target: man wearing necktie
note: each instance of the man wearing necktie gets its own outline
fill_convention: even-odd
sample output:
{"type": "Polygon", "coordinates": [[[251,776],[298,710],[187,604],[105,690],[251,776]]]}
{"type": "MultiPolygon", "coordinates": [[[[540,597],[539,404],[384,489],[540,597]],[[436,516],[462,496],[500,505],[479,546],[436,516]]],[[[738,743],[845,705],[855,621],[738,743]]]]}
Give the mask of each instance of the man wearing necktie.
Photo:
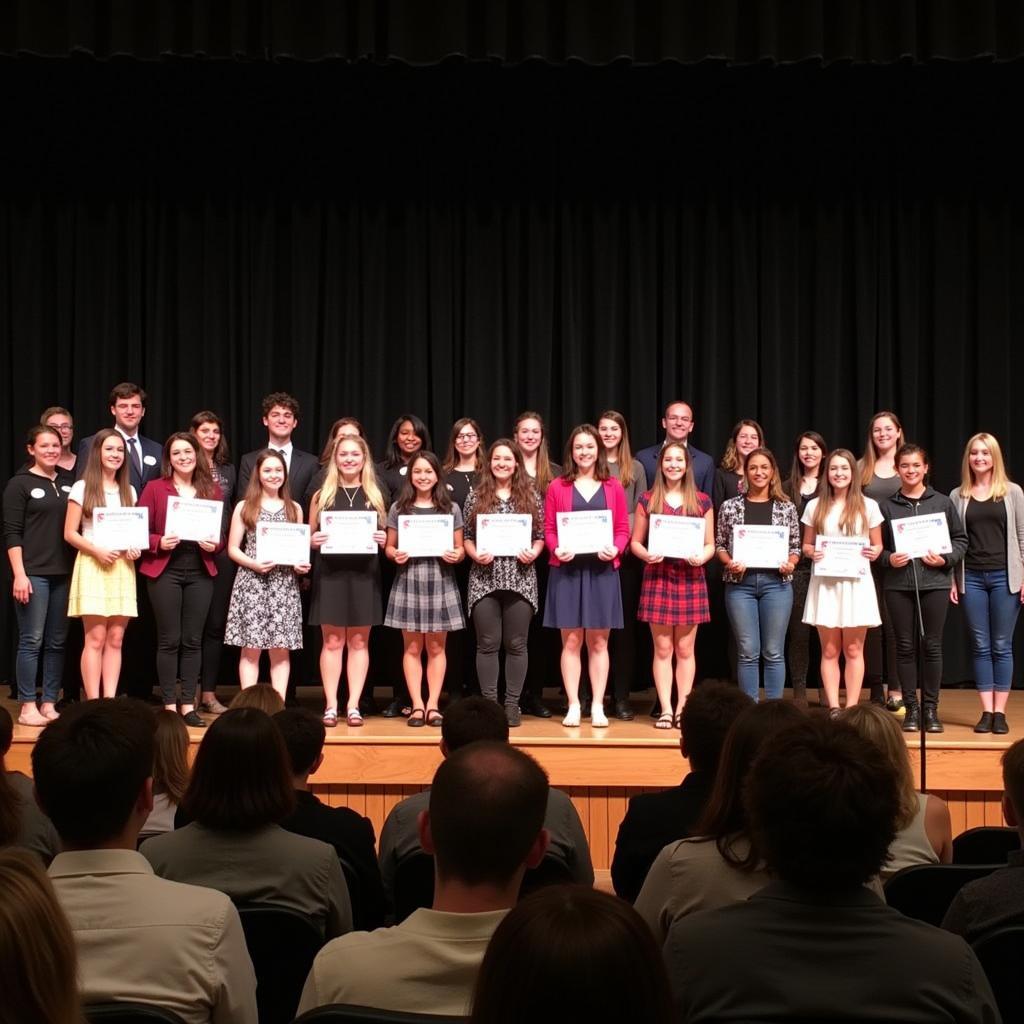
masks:
{"type": "MultiPolygon", "coordinates": [[[[117,385],[111,390],[109,398],[110,412],[114,419],[114,427],[125,439],[129,465],[131,482],[138,497],[146,483],[160,476],[162,447],[158,442],[140,435],[139,428],[146,411],[146,395],[143,389],[135,383],[125,382],[117,385]]],[[[92,445],[94,434],[82,439],[79,446],[76,467],[77,476],[81,477],[92,445]]]]}

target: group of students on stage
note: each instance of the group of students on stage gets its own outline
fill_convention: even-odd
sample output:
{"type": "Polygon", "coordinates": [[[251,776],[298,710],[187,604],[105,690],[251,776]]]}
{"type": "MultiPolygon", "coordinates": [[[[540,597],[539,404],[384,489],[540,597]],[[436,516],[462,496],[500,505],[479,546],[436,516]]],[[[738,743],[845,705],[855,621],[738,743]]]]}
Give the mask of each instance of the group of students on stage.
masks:
{"type": "MultiPolygon", "coordinates": [[[[696,628],[712,618],[706,564],[718,560],[740,687],[756,700],[762,675],[767,699],[781,698],[788,668],[796,696],[805,696],[810,626],[821,636],[821,682],[828,706],[838,713],[841,681],[853,705],[867,676],[874,701],[883,702],[883,642],[887,652],[888,708],[905,712],[905,730],[943,731],[937,712],[942,672],[942,631],[949,602],[964,604],[982,713],[975,731],[1005,733],[1015,620],[1024,597],[1024,492],[1009,480],[997,440],[986,432],[973,435],[964,451],[960,485],[947,497],[928,486],[929,455],[906,440],[896,414],[873,415],[861,459],[808,430],[796,439],[790,473],[784,477],[759,424],[746,418],[735,425],[719,466],[687,442],[694,423],[692,406],[675,400],[664,409],[665,441],[633,454],[624,417],[610,410],[570,431],[563,467],[551,462],[542,417],[528,410],[517,418],[511,436],[486,445],[476,420],[457,420],[443,461],[432,452],[428,428],[415,414],[400,415],[390,431],[384,460],[375,465],[358,420],[346,416],[333,424],[319,459],[292,446],[300,406],[282,391],[263,399],[268,446],[244,456],[236,479],[218,415],[202,410],[161,446],[139,435],[146,394],[135,384],[119,384],[109,395],[115,425],[71,450],[73,424],[68,410],[52,406],[27,436],[28,463],[4,489],[3,516],[19,632],[16,672],[22,725],[42,726],[56,717],[68,616],[82,618],[86,640],[80,668],[87,698],[116,693],[125,628],[138,613],[135,568],[144,577],[157,628],[157,674],[165,707],[179,710],[189,725],[202,726],[197,709],[220,712],[214,689],[221,643],[241,647],[239,675],[243,688],[258,682],[260,653],[268,651],[272,684],[284,695],[291,651],[302,647],[301,577],[313,572],[308,624],[321,626],[325,724],[337,724],[339,683],[347,647],[347,725],[359,727],[373,625],[401,630],[408,705],[399,708],[411,726],[439,725],[446,635],[472,619],[477,637],[476,665],[482,694],[499,700],[499,652],[504,648],[505,708],[510,725],[519,725],[534,620],[560,631],[566,726],[605,726],[610,633],[637,619],[649,624],[654,645],[653,674],[659,704],[656,728],[674,728],[694,681],[696,628]],[[363,510],[375,513],[378,554],[320,554],[294,567],[256,559],[258,524],[303,522],[306,511],[314,554],[330,539],[320,520],[326,512],[363,510]],[[108,550],[96,544],[92,522],[98,509],[137,505],[148,508],[149,543],[136,549],[108,550]],[[195,543],[166,531],[168,503],[176,497],[222,500],[225,518],[219,536],[195,543]],[[451,515],[451,546],[435,557],[413,557],[399,547],[399,517],[451,515]],[[651,553],[651,525],[667,515],[703,521],[703,546],[689,558],[651,553]],[[530,542],[514,555],[493,555],[477,547],[481,515],[528,515],[530,542]],[[611,539],[597,552],[581,553],[560,543],[559,516],[596,510],[611,514],[611,539]],[[744,565],[733,548],[747,527],[779,527],[788,539],[786,556],[770,568],[744,565]],[[943,516],[950,543],[912,558],[896,549],[901,519],[943,516]],[[830,577],[813,570],[827,555],[819,538],[853,539],[854,571],[830,577]],[[585,647],[591,697],[581,701],[582,654],[585,647]],[[42,660],[42,701],[36,704],[36,679],[42,660]]],[[[616,693],[615,717],[631,718],[627,694],[616,693]]]]}

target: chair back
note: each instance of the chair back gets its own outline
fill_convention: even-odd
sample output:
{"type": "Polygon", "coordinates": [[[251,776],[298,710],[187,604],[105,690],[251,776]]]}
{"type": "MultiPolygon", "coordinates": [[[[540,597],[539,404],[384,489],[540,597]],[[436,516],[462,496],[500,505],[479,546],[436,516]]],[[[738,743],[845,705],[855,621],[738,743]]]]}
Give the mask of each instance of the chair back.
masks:
{"type": "Polygon", "coordinates": [[[1021,848],[1020,838],[1016,829],[1005,827],[981,826],[967,830],[953,839],[953,864],[975,865],[982,864],[1005,864],[1010,853],[1021,848]]]}
{"type": "Polygon", "coordinates": [[[237,906],[247,945],[257,981],[257,1004],[260,1024],[289,1024],[295,1016],[302,990],[314,959],[324,942],[317,926],[309,917],[293,909],[269,904],[251,903],[237,906]]]}
{"type": "Polygon", "coordinates": [[[899,870],[884,883],[884,892],[887,903],[907,916],[939,927],[954,897],[966,883],[985,876],[1003,865],[996,864],[974,865],[916,865],[899,870]]]}
{"type": "Polygon", "coordinates": [[[998,928],[974,941],[973,948],[985,972],[993,991],[1003,1020],[1007,1022],[1024,1020],[1024,972],[1020,969],[1024,961],[1024,924],[998,928]]]}
{"type": "Polygon", "coordinates": [[[432,855],[420,851],[400,861],[396,868],[393,887],[395,920],[396,924],[401,922],[417,909],[430,907],[433,903],[434,891],[434,859],[432,855]]]}
{"type": "Polygon", "coordinates": [[[172,1011],[155,1005],[124,1001],[109,1002],[88,1004],[83,1007],[84,1016],[88,1024],[183,1024],[182,1018],[172,1011]]]}
{"type": "Polygon", "coordinates": [[[348,1004],[332,1004],[306,1012],[296,1020],[293,1024],[461,1024],[469,1018],[444,1015],[437,1015],[380,1009],[348,1004]]]}
{"type": "Polygon", "coordinates": [[[353,923],[353,930],[358,931],[371,930],[371,925],[369,921],[365,896],[356,869],[340,855],[339,859],[349,896],[353,923]]]}

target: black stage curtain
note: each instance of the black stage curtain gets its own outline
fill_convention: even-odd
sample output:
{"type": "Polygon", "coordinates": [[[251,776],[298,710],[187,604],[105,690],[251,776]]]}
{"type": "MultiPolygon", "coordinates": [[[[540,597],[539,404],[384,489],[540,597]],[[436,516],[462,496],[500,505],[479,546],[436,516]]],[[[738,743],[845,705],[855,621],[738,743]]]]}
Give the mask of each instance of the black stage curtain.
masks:
{"type": "Polygon", "coordinates": [[[0,450],[7,476],[18,458],[18,438],[43,407],[56,402],[74,410],[79,437],[108,421],[104,395],[115,380],[140,380],[152,396],[144,432],[160,439],[202,407],[224,415],[236,454],[261,438],[258,398],[273,389],[289,389],[303,401],[299,445],[317,451],[330,420],[347,413],[362,418],[378,451],[392,418],[405,409],[425,416],[441,447],[453,419],[478,416],[489,439],[507,431],[517,410],[535,407],[548,417],[556,453],[570,426],[612,405],[628,416],[637,447],[655,441],[663,401],[683,394],[696,406],[695,444],[717,456],[735,419],[756,416],[785,464],[796,432],[813,426],[833,444],[862,448],[867,417],[878,407],[898,410],[912,437],[932,449],[935,482],[947,490],[956,477],[964,439],[979,428],[1000,436],[1015,474],[1024,478],[1024,435],[1016,409],[1024,318],[1024,215],[1014,143],[1024,89],[1024,64],[864,67],[501,67],[464,63],[417,70],[400,66],[25,59],[0,63],[6,158],[0,174],[0,342],[9,400],[0,412],[0,450]]]}
{"type": "Polygon", "coordinates": [[[60,57],[83,53],[102,59],[126,55],[143,60],[172,56],[273,60],[398,61],[428,67],[450,57],[514,64],[537,58],[557,65],[576,60],[592,64],[723,61],[729,64],[875,62],[1018,58],[1024,51],[1024,18],[1017,0],[729,0],[300,0],[8,0],[0,11],[0,53],[60,57]]]}

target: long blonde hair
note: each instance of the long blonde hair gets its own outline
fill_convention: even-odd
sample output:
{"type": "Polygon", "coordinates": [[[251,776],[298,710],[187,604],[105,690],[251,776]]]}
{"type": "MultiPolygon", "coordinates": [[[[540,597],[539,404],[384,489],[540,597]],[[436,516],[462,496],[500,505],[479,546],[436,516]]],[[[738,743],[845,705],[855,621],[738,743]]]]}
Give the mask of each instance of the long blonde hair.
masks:
{"type": "Polygon", "coordinates": [[[662,465],[665,454],[672,449],[679,451],[684,455],[686,468],[680,483],[682,498],[681,510],[688,516],[699,517],[701,513],[689,453],[683,442],[668,442],[663,446],[657,460],[654,483],[649,493],[648,506],[648,514],[661,514],[665,512],[666,503],[665,498],[669,490],[662,471],[662,465]]]}
{"type": "MultiPolygon", "coordinates": [[[[623,415],[616,410],[606,410],[598,416],[597,424],[600,428],[600,421],[606,419],[613,421],[618,425],[621,431],[621,436],[617,451],[617,463],[608,463],[611,474],[617,478],[624,488],[632,484],[635,472],[635,461],[632,454],[627,423],[623,415]]],[[[603,448],[603,441],[599,439],[599,444],[603,448]]]]}
{"type": "Polygon", "coordinates": [[[994,436],[985,432],[978,432],[967,441],[962,459],[961,472],[960,498],[969,499],[974,481],[974,475],[970,465],[970,451],[974,445],[980,443],[986,445],[989,449],[992,460],[992,480],[990,496],[993,500],[1002,500],[1008,492],[1010,479],[1006,471],[1004,460],[999,443],[994,436]]]}
{"type": "Polygon", "coordinates": [[[340,475],[337,465],[337,452],[342,442],[351,442],[357,444],[363,455],[363,465],[360,475],[360,484],[366,498],[367,506],[377,512],[379,524],[383,523],[386,512],[383,496],[378,483],[370,450],[365,440],[361,437],[341,436],[334,442],[328,462],[324,482],[314,499],[317,515],[327,509],[331,508],[340,486],[340,475]]]}
{"type": "Polygon", "coordinates": [[[856,535],[867,529],[867,509],[856,468],[857,464],[853,454],[848,449],[838,448],[829,454],[823,468],[819,473],[820,481],[817,502],[813,519],[813,526],[816,533],[824,534],[826,521],[831,505],[835,500],[835,494],[828,478],[828,471],[832,461],[839,457],[847,460],[851,471],[850,484],[845,497],[844,507],[839,520],[840,531],[847,535],[856,535]]]}
{"type": "Polygon", "coordinates": [[[737,449],[736,442],[739,433],[743,427],[751,427],[756,430],[758,437],[758,448],[763,449],[765,445],[763,429],[759,423],[752,419],[742,419],[735,424],[728,441],[719,467],[728,472],[738,472],[744,460],[737,449]]]}
{"type": "Polygon", "coordinates": [[[846,721],[864,738],[881,750],[897,774],[900,793],[899,801],[900,811],[896,826],[898,830],[903,830],[911,824],[918,812],[919,805],[906,742],[902,731],[894,716],[879,706],[865,703],[846,708],[841,717],[846,721]]]}
{"type": "Polygon", "coordinates": [[[541,429],[541,441],[536,453],[536,469],[535,484],[543,497],[553,478],[549,453],[546,424],[540,414],[534,411],[526,410],[519,414],[515,421],[513,433],[513,439],[518,443],[517,432],[521,423],[529,419],[536,420],[541,429]]]}
{"type": "Polygon", "coordinates": [[[855,464],[860,472],[860,486],[865,487],[870,483],[873,476],[878,455],[873,439],[873,427],[880,418],[889,418],[896,427],[898,432],[897,442],[894,448],[894,454],[905,442],[905,436],[902,424],[897,415],[890,411],[884,410],[874,414],[869,421],[867,429],[867,437],[863,457],[855,464]]]}

